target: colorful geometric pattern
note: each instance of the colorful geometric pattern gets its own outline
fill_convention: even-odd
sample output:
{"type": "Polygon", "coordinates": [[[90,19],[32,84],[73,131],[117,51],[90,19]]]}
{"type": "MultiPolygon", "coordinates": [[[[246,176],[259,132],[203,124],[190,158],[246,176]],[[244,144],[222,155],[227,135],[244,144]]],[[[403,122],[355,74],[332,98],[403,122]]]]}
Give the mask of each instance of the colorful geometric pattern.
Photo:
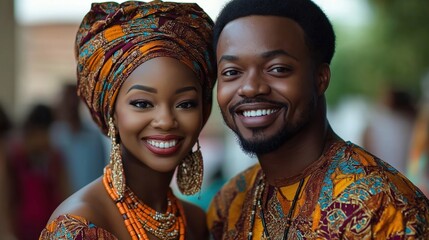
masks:
{"type": "Polygon", "coordinates": [[[56,219],[48,224],[41,234],[39,240],[49,240],[53,239],[70,240],[98,239],[105,240],[117,240],[117,238],[110,233],[103,229],[97,227],[93,224],[85,219],[81,217],[72,215],[61,215],[56,219]]]}
{"type": "MultiPolygon", "coordinates": [[[[429,201],[417,187],[391,166],[350,142],[339,142],[334,154],[317,168],[305,174],[306,183],[294,212],[292,225],[289,231],[288,239],[429,239],[429,201]]],[[[249,230],[249,215],[251,210],[255,187],[254,182],[263,172],[258,164],[246,170],[226,184],[213,200],[208,213],[208,225],[214,239],[246,239],[249,231],[253,231],[253,239],[262,239],[262,221],[257,213],[253,229],[249,230]]],[[[280,196],[279,192],[286,196],[295,194],[297,183],[294,184],[282,187],[268,198],[266,202],[279,202],[279,207],[270,209],[277,209],[278,213],[271,213],[278,216],[288,212],[291,199],[280,196]],[[270,198],[277,198],[276,201],[270,201],[270,198]]],[[[274,236],[270,233],[271,239],[281,239],[282,235],[274,236]]]]}

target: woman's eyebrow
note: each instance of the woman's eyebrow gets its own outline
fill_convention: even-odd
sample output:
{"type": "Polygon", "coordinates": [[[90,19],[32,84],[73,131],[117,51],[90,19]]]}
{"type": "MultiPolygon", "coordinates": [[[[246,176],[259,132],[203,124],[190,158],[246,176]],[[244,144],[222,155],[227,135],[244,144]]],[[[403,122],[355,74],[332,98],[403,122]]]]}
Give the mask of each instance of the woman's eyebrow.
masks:
{"type": "Polygon", "coordinates": [[[127,93],[134,89],[140,90],[152,93],[157,93],[157,89],[150,87],[142,85],[135,85],[131,86],[128,90],[127,93]]]}

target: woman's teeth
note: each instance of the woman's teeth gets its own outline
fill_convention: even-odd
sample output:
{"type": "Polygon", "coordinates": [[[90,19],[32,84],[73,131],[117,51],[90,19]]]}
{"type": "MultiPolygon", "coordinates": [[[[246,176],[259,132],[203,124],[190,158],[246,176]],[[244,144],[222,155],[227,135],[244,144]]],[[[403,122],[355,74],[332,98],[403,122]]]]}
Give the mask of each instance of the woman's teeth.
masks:
{"type": "Polygon", "coordinates": [[[147,140],[147,143],[157,148],[169,148],[173,147],[177,144],[177,140],[164,141],[156,140],[147,140]]]}

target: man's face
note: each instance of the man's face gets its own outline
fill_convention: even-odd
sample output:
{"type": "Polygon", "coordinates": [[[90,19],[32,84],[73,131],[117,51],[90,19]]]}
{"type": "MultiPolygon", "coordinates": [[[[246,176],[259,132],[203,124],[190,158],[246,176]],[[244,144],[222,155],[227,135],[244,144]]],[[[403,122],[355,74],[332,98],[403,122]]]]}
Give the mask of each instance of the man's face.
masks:
{"type": "Polygon", "coordinates": [[[227,24],[220,35],[217,47],[218,77],[217,99],[225,122],[238,136],[244,151],[254,154],[262,154],[274,151],[286,141],[296,135],[311,119],[315,111],[318,92],[315,67],[309,50],[305,42],[304,33],[298,24],[287,18],[271,16],[250,16],[237,19],[227,24]]]}

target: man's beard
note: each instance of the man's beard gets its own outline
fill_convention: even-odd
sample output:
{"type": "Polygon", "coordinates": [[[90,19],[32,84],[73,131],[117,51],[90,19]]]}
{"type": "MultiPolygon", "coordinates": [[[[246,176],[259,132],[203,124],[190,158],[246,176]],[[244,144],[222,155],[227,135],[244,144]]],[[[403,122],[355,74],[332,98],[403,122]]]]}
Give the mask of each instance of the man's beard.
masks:
{"type": "Polygon", "coordinates": [[[279,132],[274,135],[269,137],[264,136],[263,129],[256,129],[252,130],[253,132],[253,136],[252,140],[248,140],[244,138],[238,130],[233,132],[237,133],[236,134],[242,150],[248,154],[253,155],[262,155],[276,150],[287,141],[293,137],[303,126],[293,127],[288,127],[284,126],[279,132]]]}
{"type": "MultiPolygon", "coordinates": [[[[235,122],[235,118],[232,118],[234,123],[229,125],[226,120],[226,115],[222,110],[221,113],[223,116],[224,121],[232,131],[234,131],[237,137],[241,147],[244,152],[252,156],[257,155],[255,156],[266,154],[274,151],[281,147],[285,142],[291,139],[307,125],[311,120],[313,114],[315,113],[316,109],[315,99],[312,99],[308,104],[307,109],[296,123],[288,123],[284,125],[282,129],[272,136],[269,137],[265,136],[263,128],[258,128],[252,129],[252,140],[246,140],[243,136],[239,131],[236,123],[235,122]]],[[[286,118],[286,114],[282,117],[286,118]]]]}

